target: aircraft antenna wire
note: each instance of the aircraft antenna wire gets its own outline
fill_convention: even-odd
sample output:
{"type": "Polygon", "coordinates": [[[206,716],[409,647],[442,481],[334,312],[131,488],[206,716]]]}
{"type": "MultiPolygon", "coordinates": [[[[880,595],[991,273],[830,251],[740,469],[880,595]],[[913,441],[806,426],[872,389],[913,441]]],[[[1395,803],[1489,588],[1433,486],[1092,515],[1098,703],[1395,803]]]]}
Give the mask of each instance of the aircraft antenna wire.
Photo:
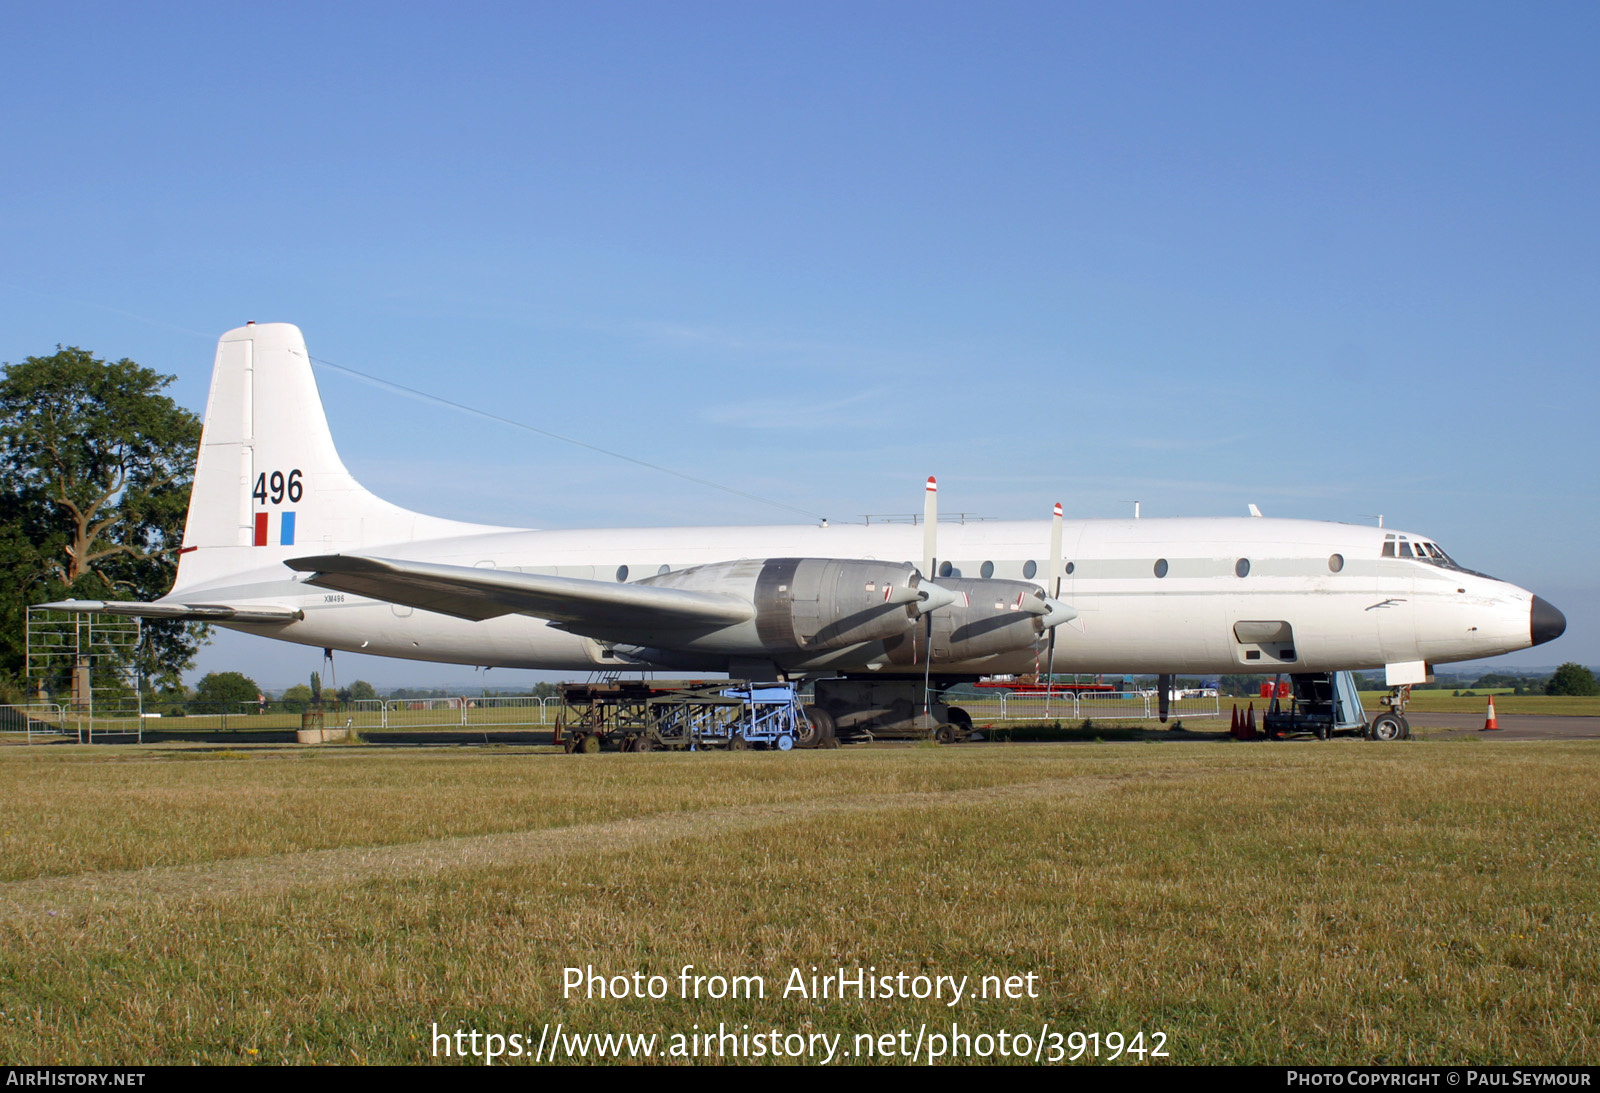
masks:
{"type": "MultiPolygon", "coordinates": [[[[453,401],[353,369],[322,358],[310,356],[312,362],[338,371],[372,384],[425,401],[430,401],[472,415],[557,440],[752,501],[801,514],[827,524],[826,516],[786,503],[757,495],[591,444],[453,401]]],[[[151,318],[103,304],[50,293],[0,280],[0,287],[21,291],[81,306],[92,307],[148,324],[210,340],[211,336],[201,331],[151,318]]]]}
{"type": "Polygon", "coordinates": [[[319,357],[310,356],[312,362],[359,379],[370,384],[428,402],[435,403],[471,415],[573,445],[597,453],[762,504],[777,507],[827,523],[825,516],[787,503],[757,495],[557,433],[372,375],[319,357]]]}

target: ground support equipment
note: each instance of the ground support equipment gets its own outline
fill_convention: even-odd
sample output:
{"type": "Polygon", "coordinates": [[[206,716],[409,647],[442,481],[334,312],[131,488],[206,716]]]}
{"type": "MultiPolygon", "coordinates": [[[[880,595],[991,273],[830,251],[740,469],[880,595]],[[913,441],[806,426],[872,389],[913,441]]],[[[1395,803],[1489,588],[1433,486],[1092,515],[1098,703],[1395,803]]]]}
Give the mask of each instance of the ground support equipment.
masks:
{"type": "Polygon", "coordinates": [[[1269,739],[1280,739],[1298,733],[1308,733],[1325,740],[1340,734],[1371,736],[1353,672],[1294,674],[1290,676],[1290,696],[1286,707],[1281,699],[1274,697],[1263,718],[1263,732],[1269,739]]]}
{"type": "Polygon", "coordinates": [[[618,679],[592,683],[561,684],[563,706],[557,720],[555,738],[568,752],[678,750],[770,748],[787,752],[803,739],[808,727],[793,687],[786,684],[754,684],[739,680],[645,680],[618,679]]]}

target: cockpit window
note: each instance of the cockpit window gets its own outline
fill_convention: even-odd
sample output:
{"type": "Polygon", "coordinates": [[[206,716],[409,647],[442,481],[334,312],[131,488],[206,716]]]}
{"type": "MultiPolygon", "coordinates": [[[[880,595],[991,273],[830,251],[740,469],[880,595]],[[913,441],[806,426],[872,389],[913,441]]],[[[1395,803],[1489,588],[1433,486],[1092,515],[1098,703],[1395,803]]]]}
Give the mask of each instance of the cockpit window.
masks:
{"type": "Polygon", "coordinates": [[[1444,551],[1435,544],[1430,542],[1425,545],[1434,563],[1445,568],[1470,572],[1456,562],[1444,551]]]}
{"type": "Polygon", "coordinates": [[[1453,559],[1441,548],[1434,543],[1420,540],[1413,545],[1405,536],[1386,535],[1382,550],[1382,556],[1386,558],[1410,558],[1447,569],[1484,576],[1462,566],[1453,559]]]}

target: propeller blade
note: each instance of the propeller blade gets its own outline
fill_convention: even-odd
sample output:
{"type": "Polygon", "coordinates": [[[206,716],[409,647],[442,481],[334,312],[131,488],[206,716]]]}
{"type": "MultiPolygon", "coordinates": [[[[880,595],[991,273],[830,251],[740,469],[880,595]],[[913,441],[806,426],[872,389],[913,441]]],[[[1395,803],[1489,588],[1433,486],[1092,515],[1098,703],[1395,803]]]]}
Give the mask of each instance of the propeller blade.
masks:
{"type": "Polygon", "coordinates": [[[1056,646],[1056,626],[1075,617],[1076,613],[1056,599],[1060,595],[1063,572],[1062,543],[1063,508],[1059,501],[1054,506],[1052,519],[1050,553],[1051,597],[1048,601],[1055,607],[1063,608],[1069,613],[1057,618],[1053,611],[1040,621],[1050,632],[1048,647],[1047,684],[1047,710],[1054,683],[1054,665],[1056,646]]]}
{"type": "Polygon", "coordinates": [[[1051,595],[1059,595],[1063,571],[1062,543],[1063,511],[1062,505],[1058,502],[1054,507],[1051,530],[1050,561],[1051,595]]]}
{"type": "MultiPolygon", "coordinates": [[[[925,491],[923,572],[925,585],[938,576],[936,568],[937,506],[937,482],[931,475],[927,481],[925,491]]],[[[931,709],[931,666],[933,655],[934,621],[931,615],[936,606],[913,608],[927,617],[925,632],[924,689],[923,718],[929,721],[931,709]]],[[[932,604],[934,587],[928,586],[929,598],[925,603],[932,604]]],[[[955,596],[951,593],[949,602],[954,602],[955,596]]]]}

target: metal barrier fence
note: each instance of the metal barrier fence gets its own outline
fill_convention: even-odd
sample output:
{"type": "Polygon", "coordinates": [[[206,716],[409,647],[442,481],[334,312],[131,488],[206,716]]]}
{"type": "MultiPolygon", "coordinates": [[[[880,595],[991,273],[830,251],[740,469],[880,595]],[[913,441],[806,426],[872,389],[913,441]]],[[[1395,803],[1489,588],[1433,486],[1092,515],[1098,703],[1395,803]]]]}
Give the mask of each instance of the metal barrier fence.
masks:
{"type": "Polygon", "coordinates": [[[61,705],[52,703],[32,703],[34,704],[0,706],[0,733],[16,733],[25,734],[26,742],[31,744],[37,736],[80,736],[78,725],[65,720],[61,705]]]}
{"type": "Polygon", "coordinates": [[[61,736],[73,737],[80,743],[94,743],[108,737],[131,737],[142,743],[143,720],[137,713],[111,715],[53,702],[0,706],[0,733],[24,735],[29,744],[42,737],[61,736]]]}
{"type": "Polygon", "coordinates": [[[300,724],[300,713],[269,708],[266,704],[250,703],[238,703],[209,708],[206,704],[190,702],[185,712],[153,713],[146,714],[146,727],[152,730],[165,729],[202,732],[285,729],[297,729],[300,724]]]}
{"type": "MultiPolygon", "coordinates": [[[[458,697],[427,699],[374,699],[324,703],[324,724],[329,728],[352,728],[358,731],[398,731],[432,729],[463,729],[483,731],[553,725],[561,699],[525,697],[458,697]]],[[[148,720],[145,727],[198,731],[292,730],[300,728],[302,710],[261,703],[236,703],[220,709],[206,709],[191,701],[186,713],[148,720]]]]}
{"type": "MultiPolygon", "coordinates": [[[[553,726],[562,702],[559,697],[460,697],[437,699],[376,699],[324,704],[326,727],[349,727],[359,731],[391,731],[456,729],[484,731],[553,726]]],[[[964,710],[976,721],[1153,720],[1157,715],[1158,699],[1155,692],[1132,692],[1043,695],[948,696],[948,703],[964,710]]],[[[142,728],[200,731],[294,730],[300,727],[301,712],[242,702],[223,710],[207,711],[193,708],[184,716],[146,716],[142,728]]],[[[25,733],[30,744],[35,737],[67,735],[83,738],[81,719],[57,704],[0,706],[0,733],[25,733]]],[[[1221,698],[1213,696],[1173,699],[1168,719],[1221,717],[1221,698]]],[[[137,720],[125,727],[95,722],[94,736],[140,732],[137,720]]]]}
{"type": "MultiPolygon", "coordinates": [[[[946,696],[948,704],[965,710],[975,721],[1047,721],[1060,719],[1151,720],[1158,716],[1158,694],[1152,690],[1151,691],[1109,692],[1065,693],[1048,696],[1031,694],[1003,694],[972,699],[962,696],[946,696]]],[[[1174,698],[1170,706],[1169,719],[1221,717],[1219,696],[1174,698]]]]}
{"type": "Polygon", "coordinates": [[[483,730],[550,725],[556,720],[552,706],[560,706],[559,698],[509,697],[462,698],[407,700],[394,699],[358,705],[377,707],[363,712],[365,717],[377,717],[377,723],[354,726],[392,730],[431,728],[463,728],[483,730]]]}

